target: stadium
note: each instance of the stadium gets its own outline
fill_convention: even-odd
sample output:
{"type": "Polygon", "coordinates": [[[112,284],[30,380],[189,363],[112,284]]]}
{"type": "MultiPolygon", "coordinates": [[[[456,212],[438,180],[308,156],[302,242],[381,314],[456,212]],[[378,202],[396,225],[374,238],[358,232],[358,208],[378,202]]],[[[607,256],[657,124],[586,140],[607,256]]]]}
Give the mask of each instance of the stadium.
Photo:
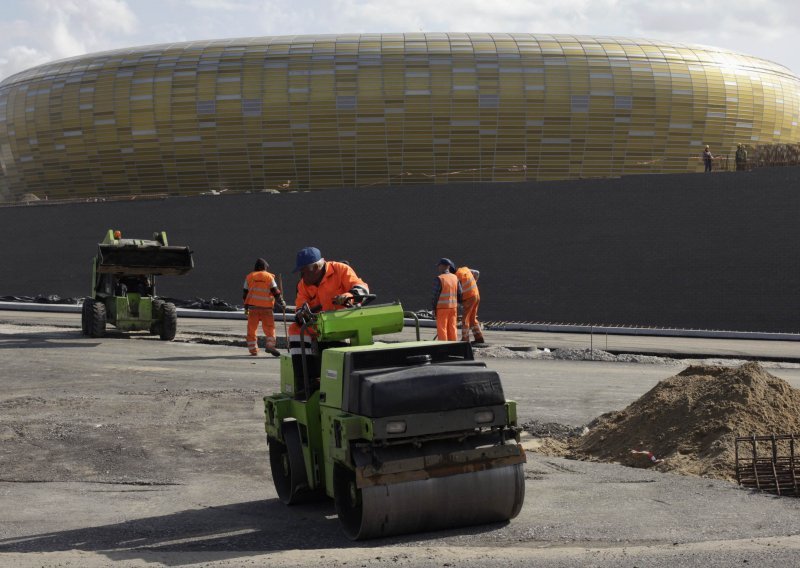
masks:
{"type": "Polygon", "coordinates": [[[800,309],[800,271],[798,210],[800,79],[781,65],[719,49],[633,39],[515,34],[387,34],[250,38],[149,46],[83,56],[31,68],[0,83],[0,238],[4,242],[0,262],[7,267],[2,295],[87,294],[87,267],[98,238],[112,228],[134,236],[165,229],[173,242],[190,244],[198,262],[190,279],[163,279],[161,295],[239,301],[242,273],[261,255],[294,286],[289,272],[297,249],[314,244],[330,259],[348,259],[386,302],[398,299],[413,310],[429,307],[433,263],[444,255],[481,271],[482,316],[489,320],[797,333],[800,309]],[[741,142],[749,148],[748,171],[734,171],[727,159],[741,142]],[[707,144],[716,157],[713,175],[704,174],[700,155],[707,144]]]}
{"type": "Polygon", "coordinates": [[[251,192],[475,182],[518,182],[702,171],[701,153],[706,144],[724,162],[740,142],[751,147],[800,141],[800,78],[779,64],[717,48],[636,39],[518,34],[457,34],[417,33],[264,37],[153,45],[86,55],[34,67],[0,82],[0,202],[200,194],[208,192],[251,192]]]}

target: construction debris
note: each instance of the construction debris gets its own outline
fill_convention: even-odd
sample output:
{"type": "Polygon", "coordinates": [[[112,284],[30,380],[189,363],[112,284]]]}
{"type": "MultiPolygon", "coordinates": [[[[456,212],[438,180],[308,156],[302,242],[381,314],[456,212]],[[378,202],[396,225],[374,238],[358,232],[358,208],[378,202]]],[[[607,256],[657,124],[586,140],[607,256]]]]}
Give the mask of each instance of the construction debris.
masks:
{"type": "MultiPolygon", "coordinates": [[[[740,359],[722,357],[700,358],[678,358],[637,353],[611,353],[607,351],[596,349],[577,349],[573,348],[555,349],[524,348],[519,346],[504,346],[500,345],[478,346],[473,345],[476,359],[492,359],[497,358],[520,359],[584,361],[665,365],[682,365],[731,367],[743,365],[747,361],[740,359]]],[[[792,361],[763,361],[759,363],[765,368],[788,369],[795,369],[800,368],[800,363],[792,361]]]]}
{"type": "Polygon", "coordinates": [[[789,434],[779,435],[773,434],[768,436],[750,435],[736,438],[736,477],[739,485],[784,496],[785,495],[800,496],[800,454],[799,450],[800,434],[789,434]]]}

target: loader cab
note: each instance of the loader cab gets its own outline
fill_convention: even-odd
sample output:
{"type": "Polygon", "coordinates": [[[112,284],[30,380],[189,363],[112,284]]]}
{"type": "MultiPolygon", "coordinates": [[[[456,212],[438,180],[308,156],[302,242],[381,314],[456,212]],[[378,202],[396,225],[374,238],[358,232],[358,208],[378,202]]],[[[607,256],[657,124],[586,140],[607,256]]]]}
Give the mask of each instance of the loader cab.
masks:
{"type": "Polygon", "coordinates": [[[119,275],[102,273],[97,276],[97,283],[94,289],[96,296],[100,298],[114,296],[122,297],[130,293],[135,293],[142,297],[155,296],[155,277],[147,275],[119,275]]]}
{"type": "Polygon", "coordinates": [[[138,296],[151,296],[154,294],[153,285],[150,277],[146,275],[125,275],[116,280],[115,291],[115,295],[120,296],[124,296],[130,293],[140,294],[138,296]]]}
{"type": "Polygon", "coordinates": [[[94,292],[95,297],[102,298],[113,296],[115,294],[116,284],[116,278],[110,274],[98,274],[94,292]]]}

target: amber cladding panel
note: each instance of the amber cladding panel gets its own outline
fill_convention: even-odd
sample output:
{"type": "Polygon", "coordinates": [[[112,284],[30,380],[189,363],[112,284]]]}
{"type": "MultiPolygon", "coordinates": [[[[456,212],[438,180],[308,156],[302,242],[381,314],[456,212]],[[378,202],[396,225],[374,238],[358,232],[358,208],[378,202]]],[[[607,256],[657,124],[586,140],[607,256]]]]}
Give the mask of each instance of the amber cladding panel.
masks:
{"type": "Polygon", "coordinates": [[[182,195],[216,191],[294,190],[429,183],[542,180],[701,171],[699,155],[707,143],[716,154],[732,155],[738,142],[752,145],[800,142],[800,79],[782,65],[720,49],[628,38],[517,34],[411,33],[244,38],[141,47],[83,56],[35,67],[0,82],[0,202],[16,201],[30,193],[41,199],[97,198],[133,195],[182,195]]]}

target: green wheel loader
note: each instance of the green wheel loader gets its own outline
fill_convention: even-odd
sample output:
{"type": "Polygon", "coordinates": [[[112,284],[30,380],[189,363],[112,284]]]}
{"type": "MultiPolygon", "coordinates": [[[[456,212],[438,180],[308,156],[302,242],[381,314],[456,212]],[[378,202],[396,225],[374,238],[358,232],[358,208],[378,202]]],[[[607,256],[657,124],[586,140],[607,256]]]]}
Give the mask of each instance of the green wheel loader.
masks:
{"type": "Polygon", "coordinates": [[[281,392],[265,397],[265,421],[272,477],[280,500],[288,505],[326,496],[334,499],[338,517],[346,535],[353,540],[509,520],[518,514],[524,501],[524,451],[520,445],[515,402],[505,399],[499,375],[474,359],[468,342],[420,341],[417,326],[417,342],[375,343],[372,336],[402,331],[405,315],[401,304],[362,306],[310,315],[300,334],[312,334],[318,343],[349,341],[349,345],[323,349],[318,366],[308,359],[316,355],[304,351],[298,356],[282,355],[280,362],[281,392]],[[320,368],[319,378],[308,374],[312,368],[320,368]]]}
{"type": "Polygon", "coordinates": [[[85,336],[103,337],[108,323],[123,331],[147,331],[167,341],[174,339],[177,328],[177,314],[175,305],[158,298],[155,292],[155,280],[157,276],[185,274],[194,267],[192,253],[188,247],[168,245],[166,232],[155,232],[151,240],[123,238],[120,231],[108,230],[103,242],[99,243],[97,253],[92,262],[92,294],[84,300],[82,308],[82,331],[85,336]]]}

